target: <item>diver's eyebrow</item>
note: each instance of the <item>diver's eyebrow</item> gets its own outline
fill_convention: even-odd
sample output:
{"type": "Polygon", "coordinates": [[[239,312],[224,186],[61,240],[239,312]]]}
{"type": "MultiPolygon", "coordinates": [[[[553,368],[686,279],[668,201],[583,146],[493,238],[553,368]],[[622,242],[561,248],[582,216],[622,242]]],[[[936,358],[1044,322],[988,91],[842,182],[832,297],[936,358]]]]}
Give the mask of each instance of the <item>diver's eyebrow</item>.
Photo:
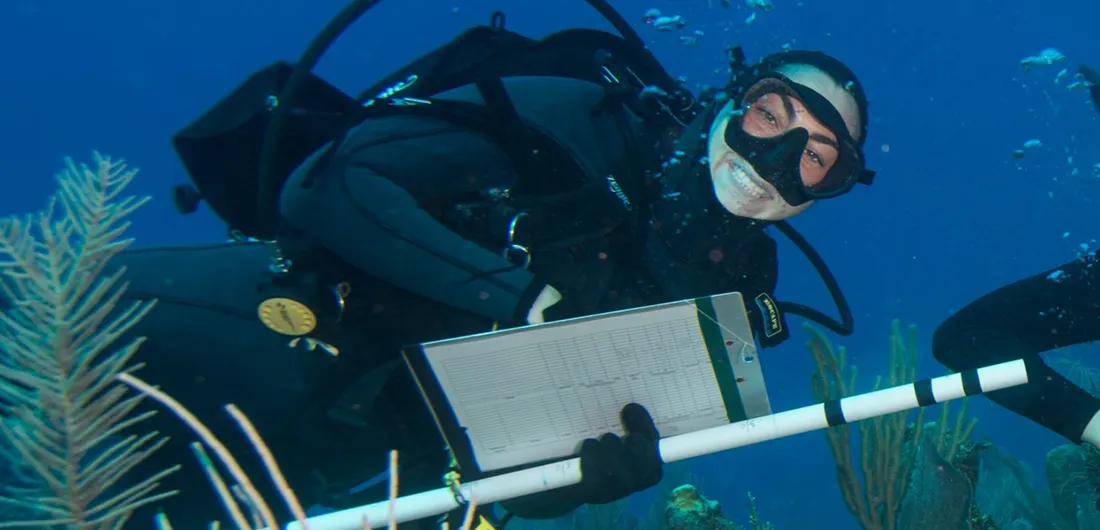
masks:
{"type": "Polygon", "coordinates": [[[788,95],[784,94],[780,94],[781,99],[783,103],[783,108],[786,114],[786,120],[788,123],[792,121],[796,113],[796,110],[791,99],[788,95]]]}
{"type": "Polygon", "coordinates": [[[836,141],[831,138],[820,133],[810,133],[810,139],[815,140],[819,142],[832,147],[839,152],[839,145],[836,141]]]}
{"type": "MultiPolygon", "coordinates": [[[[796,114],[796,110],[790,97],[785,94],[780,94],[788,123],[791,122],[796,114]]],[[[820,133],[811,133],[809,138],[818,142],[832,147],[839,152],[839,144],[831,138],[820,133]]]]}

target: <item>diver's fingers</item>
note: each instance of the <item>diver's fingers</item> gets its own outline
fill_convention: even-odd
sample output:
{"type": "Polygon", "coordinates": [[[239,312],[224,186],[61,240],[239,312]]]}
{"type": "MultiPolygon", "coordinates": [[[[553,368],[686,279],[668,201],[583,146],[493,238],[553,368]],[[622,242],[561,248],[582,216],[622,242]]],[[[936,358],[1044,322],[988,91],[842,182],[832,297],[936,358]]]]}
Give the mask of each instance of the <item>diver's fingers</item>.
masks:
{"type": "Polygon", "coordinates": [[[659,439],[659,434],[651,415],[646,408],[639,404],[635,403],[630,403],[623,408],[620,415],[621,422],[625,430],[629,434],[639,435],[649,441],[654,442],[659,439]]]}

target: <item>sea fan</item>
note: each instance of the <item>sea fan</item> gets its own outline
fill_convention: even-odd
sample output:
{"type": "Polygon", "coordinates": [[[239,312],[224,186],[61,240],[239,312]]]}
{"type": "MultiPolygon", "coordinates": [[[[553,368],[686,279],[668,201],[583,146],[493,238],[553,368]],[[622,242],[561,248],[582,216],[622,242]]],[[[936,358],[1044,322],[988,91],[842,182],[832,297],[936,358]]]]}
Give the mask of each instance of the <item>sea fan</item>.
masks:
{"type": "Polygon", "coordinates": [[[1084,351],[1089,347],[1078,345],[1064,348],[1047,353],[1042,356],[1050,366],[1068,379],[1094,396],[1100,396],[1100,369],[1085,363],[1083,359],[1092,356],[1095,352],[1084,351]]]}
{"type": "Polygon", "coordinates": [[[136,413],[141,397],[117,382],[117,375],[131,370],[130,360],[142,340],[119,344],[119,338],[152,308],[152,303],[140,302],[123,307],[119,303],[125,288],[122,268],[105,275],[107,262],[132,242],[121,237],[129,225],[125,218],[148,199],[121,195],[136,174],[123,163],[96,153],[93,168],[66,160],[66,168],[58,177],[59,190],[43,212],[0,222],[0,381],[0,436],[9,451],[17,457],[21,480],[0,495],[0,502],[28,514],[30,520],[0,523],[0,528],[38,526],[96,529],[121,528],[134,509],[173,493],[156,493],[160,480],[170,469],[131,484],[122,482],[123,477],[163,443],[156,433],[133,434],[130,428],[152,413],[136,413]]]}

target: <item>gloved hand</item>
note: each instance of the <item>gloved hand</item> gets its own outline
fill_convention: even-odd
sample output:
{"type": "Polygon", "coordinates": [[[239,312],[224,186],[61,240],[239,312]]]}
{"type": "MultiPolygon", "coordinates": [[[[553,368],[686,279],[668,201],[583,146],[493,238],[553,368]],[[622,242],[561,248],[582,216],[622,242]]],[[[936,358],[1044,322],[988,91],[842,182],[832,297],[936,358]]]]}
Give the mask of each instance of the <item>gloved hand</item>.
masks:
{"type": "Polygon", "coordinates": [[[618,500],[657,484],[662,479],[663,463],[659,457],[658,446],[659,434],[648,411],[639,404],[627,404],[620,413],[621,422],[627,434],[623,437],[608,433],[598,438],[583,440],[580,450],[582,481],[575,485],[501,502],[504,509],[521,518],[536,519],[556,518],[567,514],[583,504],[604,504],[618,500]]]}
{"type": "Polygon", "coordinates": [[[571,487],[570,495],[577,501],[586,504],[603,504],[615,501],[658,484],[663,476],[663,466],[658,449],[659,433],[649,413],[643,406],[632,403],[625,406],[620,413],[621,422],[626,432],[624,438],[608,432],[598,438],[587,439],[582,442],[579,455],[581,464],[582,482],[571,487]]]}

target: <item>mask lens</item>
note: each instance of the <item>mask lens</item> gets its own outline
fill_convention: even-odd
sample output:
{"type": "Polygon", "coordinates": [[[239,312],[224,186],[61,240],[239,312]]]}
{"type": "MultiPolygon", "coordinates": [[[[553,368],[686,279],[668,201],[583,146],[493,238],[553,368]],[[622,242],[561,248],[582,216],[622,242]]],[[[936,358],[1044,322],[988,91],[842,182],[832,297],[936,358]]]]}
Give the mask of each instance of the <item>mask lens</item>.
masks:
{"type": "Polygon", "coordinates": [[[836,163],[827,171],[824,178],[819,182],[807,188],[810,193],[819,198],[827,198],[847,192],[857,183],[864,166],[862,155],[858,147],[851,143],[839,143],[840,149],[836,163]]]}
{"type": "Polygon", "coordinates": [[[798,94],[790,86],[778,79],[769,78],[754,85],[745,95],[741,102],[741,126],[746,133],[759,138],[771,138],[781,135],[789,129],[794,114],[794,110],[790,102],[794,99],[799,99],[798,94]]]}

